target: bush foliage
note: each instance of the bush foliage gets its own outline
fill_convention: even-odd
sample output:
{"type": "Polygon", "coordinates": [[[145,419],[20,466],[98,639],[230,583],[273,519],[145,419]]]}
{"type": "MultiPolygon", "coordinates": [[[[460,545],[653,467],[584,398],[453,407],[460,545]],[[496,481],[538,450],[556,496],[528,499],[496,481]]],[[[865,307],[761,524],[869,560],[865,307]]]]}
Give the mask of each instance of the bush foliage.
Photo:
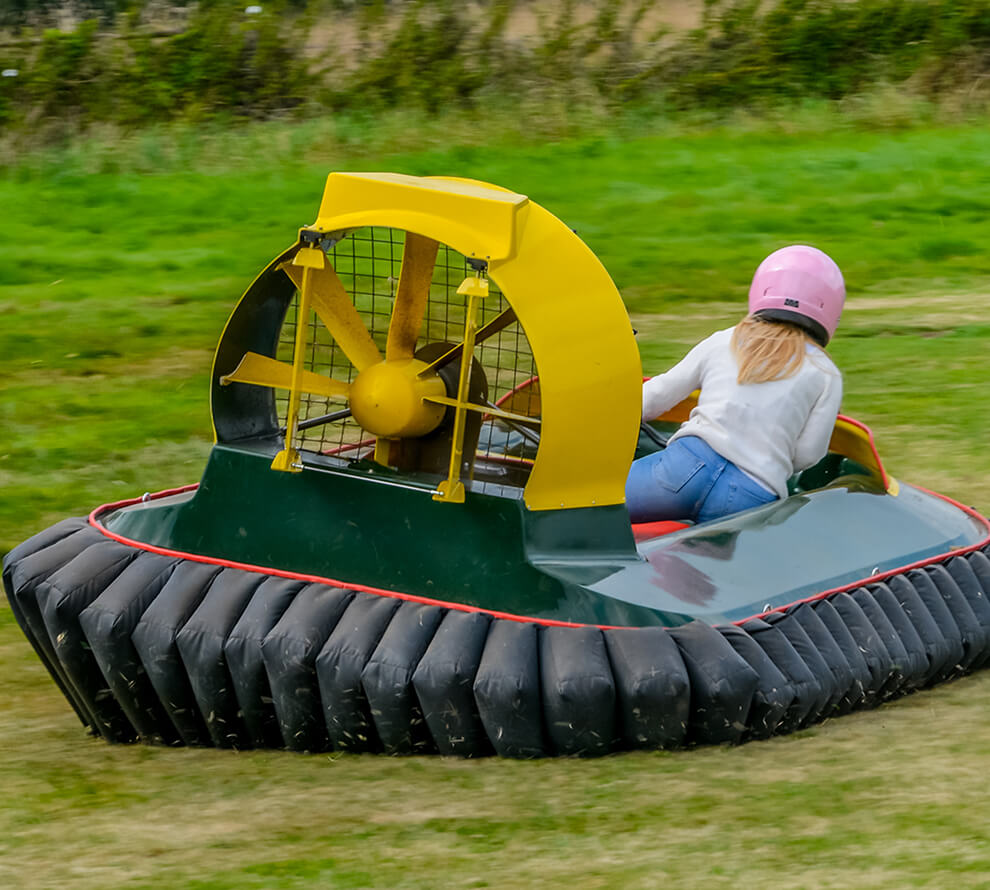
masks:
{"type": "Polygon", "coordinates": [[[952,2],[927,2],[923,0],[780,0],[762,12],[756,0],[725,4],[708,3],[704,25],[678,46],[669,60],[668,83],[681,104],[731,105],[750,102],[754,97],[817,97],[839,99],[881,82],[900,83],[916,77],[918,89],[934,95],[972,77],[974,65],[984,71],[990,62],[990,3],[985,0],[956,0],[952,2]]]}
{"type": "Polygon", "coordinates": [[[662,0],[570,0],[529,6],[537,26],[524,35],[506,25],[523,0],[480,0],[472,5],[446,0],[275,0],[249,16],[244,0],[202,0],[198,3],[127,0],[79,0],[67,6],[51,0],[14,0],[5,7],[6,37],[0,37],[0,68],[18,71],[0,80],[0,127],[57,136],[103,122],[131,126],[179,119],[195,121],[218,117],[312,116],[344,109],[418,108],[433,113],[448,107],[483,108],[488,101],[553,101],[608,109],[659,100],[681,108],[757,106],[810,97],[838,100],[882,84],[893,84],[932,99],[955,93],[977,94],[990,66],[990,0],[776,0],[706,0],[699,28],[674,34],[648,25],[662,0]],[[57,12],[79,19],[71,30],[41,29],[57,12]],[[155,28],[164,11],[181,22],[181,27],[155,28]],[[306,41],[317,24],[324,38],[315,51],[306,41]]]}
{"type": "Polygon", "coordinates": [[[0,68],[17,70],[18,75],[0,80],[0,124],[48,128],[58,134],[101,121],[129,125],[181,118],[199,119],[226,113],[262,118],[291,108],[299,102],[307,73],[290,33],[294,22],[284,15],[284,5],[268,5],[262,14],[245,17],[242,4],[225,0],[194,7],[181,31],[158,36],[144,25],[138,9],[115,17],[113,30],[101,28],[98,18],[85,19],[71,31],[44,29],[38,37],[11,41],[0,50],[0,68]]]}

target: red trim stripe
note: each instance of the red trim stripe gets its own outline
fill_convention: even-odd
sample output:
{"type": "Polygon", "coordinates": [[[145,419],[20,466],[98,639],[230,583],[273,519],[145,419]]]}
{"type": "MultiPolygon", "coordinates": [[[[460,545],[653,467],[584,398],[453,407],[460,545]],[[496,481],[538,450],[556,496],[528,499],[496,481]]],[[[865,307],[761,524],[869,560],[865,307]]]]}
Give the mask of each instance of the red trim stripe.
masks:
{"type": "MultiPolygon", "coordinates": [[[[609,625],[596,625],[524,616],[370,586],[342,581],[326,577],[277,569],[195,554],[156,546],[125,537],[107,529],[99,519],[102,515],[113,510],[198,489],[197,483],[138,497],[102,505],[94,509],[88,516],[89,524],[103,535],[119,543],[152,553],[273,576],[318,583],[466,612],[476,612],[516,622],[558,627],[579,627],[594,626],[604,630],[617,627],[609,625]]],[[[937,563],[952,556],[960,556],[981,549],[990,543],[990,521],[975,510],[939,493],[917,486],[913,486],[953,505],[984,525],[989,533],[981,542],[871,576],[735,621],[735,625],[776,612],[782,612],[802,603],[818,601],[829,596],[879,582],[898,574],[937,563]]]]}

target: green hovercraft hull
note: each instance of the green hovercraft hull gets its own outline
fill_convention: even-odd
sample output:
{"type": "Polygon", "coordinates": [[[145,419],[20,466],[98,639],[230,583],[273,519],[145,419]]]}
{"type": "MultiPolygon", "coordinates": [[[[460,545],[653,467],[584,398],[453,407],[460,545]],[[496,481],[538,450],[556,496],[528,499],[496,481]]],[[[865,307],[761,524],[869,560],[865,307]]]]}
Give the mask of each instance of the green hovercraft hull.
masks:
{"type": "Polygon", "coordinates": [[[99,525],[125,541],[178,553],[291,572],[489,612],[568,623],[620,626],[680,625],[696,619],[715,624],[741,620],[822,592],[853,585],[931,559],[976,546],[988,536],[985,521],[941,497],[904,484],[895,496],[883,492],[866,476],[848,476],[819,489],[719,520],[636,541],[623,506],[561,511],[528,511],[521,499],[470,491],[463,507],[455,511],[431,498],[437,479],[395,474],[366,461],[349,466],[308,457],[306,474],[268,473],[271,451],[263,447],[216,446],[199,487],[178,494],[100,511],[99,525]]]}

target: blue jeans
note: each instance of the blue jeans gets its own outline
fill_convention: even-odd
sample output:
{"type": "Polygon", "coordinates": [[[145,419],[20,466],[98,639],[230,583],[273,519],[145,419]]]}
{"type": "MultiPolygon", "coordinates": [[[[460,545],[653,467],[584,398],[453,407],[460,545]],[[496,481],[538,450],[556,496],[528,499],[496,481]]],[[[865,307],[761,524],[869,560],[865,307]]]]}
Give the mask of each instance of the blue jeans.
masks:
{"type": "Polygon", "coordinates": [[[700,437],[686,436],[675,440],[665,449],[633,462],[626,483],[626,507],[633,522],[686,519],[702,523],[776,500],[778,495],[759,484],[714,450],[700,437]]]}

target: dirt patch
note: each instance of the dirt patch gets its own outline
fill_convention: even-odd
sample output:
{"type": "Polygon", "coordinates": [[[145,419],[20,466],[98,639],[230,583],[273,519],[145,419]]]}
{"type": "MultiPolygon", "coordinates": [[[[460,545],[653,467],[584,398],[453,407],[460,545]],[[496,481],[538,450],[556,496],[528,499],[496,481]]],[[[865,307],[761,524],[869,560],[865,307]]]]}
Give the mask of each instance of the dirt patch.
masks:
{"type": "MultiPolygon", "coordinates": [[[[361,61],[362,27],[358,14],[335,10],[315,23],[309,31],[304,49],[305,57],[313,59],[335,58],[345,69],[355,68],[361,61]]],[[[546,30],[559,20],[562,5],[556,0],[535,0],[514,4],[505,26],[505,36],[509,41],[527,45],[536,44],[546,40],[546,30]]],[[[701,0],[676,0],[676,2],[654,2],[640,20],[635,33],[645,42],[665,30],[676,33],[698,27],[701,22],[704,4],[701,0]]],[[[379,44],[400,26],[406,4],[391,4],[389,14],[372,29],[375,43],[379,44]]],[[[584,26],[592,22],[603,4],[600,0],[582,0],[574,5],[574,24],[584,26]]],[[[470,17],[480,31],[486,25],[491,15],[491,5],[465,4],[471,11],[470,17]]],[[[627,0],[622,5],[619,20],[626,21],[640,3],[627,0]]]]}
{"type": "MultiPolygon", "coordinates": [[[[861,296],[849,297],[846,302],[846,307],[854,311],[877,309],[918,308],[952,308],[964,311],[986,306],[988,299],[986,294],[976,292],[962,293],[928,292],[929,291],[907,295],[871,296],[861,296]]],[[[978,317],[985,318],[985,312],[978,317]]]]}

